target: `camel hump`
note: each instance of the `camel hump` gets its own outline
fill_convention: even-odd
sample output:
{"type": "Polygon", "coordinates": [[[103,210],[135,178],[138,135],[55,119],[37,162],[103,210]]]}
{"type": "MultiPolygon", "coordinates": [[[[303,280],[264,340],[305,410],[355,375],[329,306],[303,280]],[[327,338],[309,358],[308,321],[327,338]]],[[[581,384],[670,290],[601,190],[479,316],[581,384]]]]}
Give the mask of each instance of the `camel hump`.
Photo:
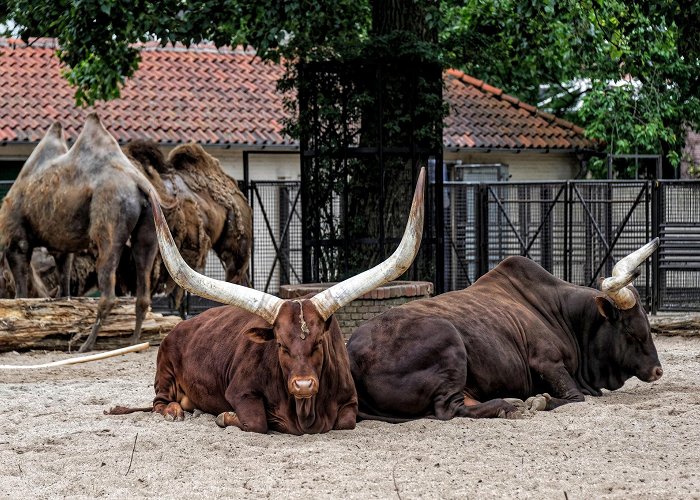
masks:
{"type": "Polygon", "coordinates": [[[158,146],[157,143],[151,140],[136,140],[130,142],[125,146],[124,151],[127,156],[135,160],[144,166],[149,165],[155,169],[159,173],[165,173],[169,170],[164,155],[158,146]]]}
{"type": "Polygon", "coordinates": [[[68,147],[64,137],[63,128],[60,122],[55,121],[49,128],[39,143],[24,164],[18,176],[18,180],[26,176],[35,171],[54,159],[68,152],[68,147]]]}
{"type": "Polygon", "coordinates": [[[168,162],[173,169],[180,171],[191,171],[195,168],[201,168],[202,165],[209,165],[211,156],[198,144],[191,143],[187,144],[181,145],[173,149],[168,158],[168,162]]]}

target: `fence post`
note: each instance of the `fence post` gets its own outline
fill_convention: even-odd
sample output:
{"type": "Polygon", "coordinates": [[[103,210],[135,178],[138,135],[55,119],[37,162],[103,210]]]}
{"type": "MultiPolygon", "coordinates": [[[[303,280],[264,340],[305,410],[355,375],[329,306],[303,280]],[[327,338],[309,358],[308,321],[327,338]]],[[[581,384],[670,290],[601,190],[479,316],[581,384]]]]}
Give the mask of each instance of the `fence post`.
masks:
{"type": "MultiPolygon", "coordinates": [[[[659,180],[651,181],[651,235],[652,239],[660,236],[661,202],[663,186],[659,180]]],[[[662,250],[663,242],[661,240],[661,246],[652,256],[651,262],[652,270],[651,268],[652,282],[651,293],[652,297],[651,302],[651,312],[653,315],[657,314],[660,303],[661,277],[660,266],[660,254],[662,250]]]]}
{"type": "Polygon", "coordinates": [[[569,251],[570,253],[571,235],[573,229],[570,225],[571,195],[570,197],[571,185],[571,181],[566,181],[564,200],[564,209],[563,250],[563,280],[569,282],[570,280],[570,258],[569,251]]]}
{"type": "Polygon", "coordinates": [[[483,183],[479,183],[477,194],[475,197],[475,210],[476,238],[476,274],[475,278],[477,279],[488,271],[489,256],[488,247],[488,225],[489,221],[488,206],[488,186],[483,183]]]}
{"type": "Polygon", "coordinates": [[[279,280],[280,285],[288,284],[290,273],[290,259],[289,255],[290,251],[290,246],[288,230],[288,224],[290,216],[290,201],[288,185],[284,184],[279,186],[278,234],[282,235],[282,239],[279,243],[279,261],[280,265],[279,280]]]}
{"type": "Polygon", "coordinates": [[[445,260],[444,256],[445,248],[445,207],[444,202],[445,194],[443,156],[441,151],[435,159],[434,172],[434,183],[435,227],[435,237],[436,241],[435,254],[435,293],[440,294],[446,291],[445,286],[445,260]]]}
{"type": "Polygon", "coordinates": [[[540,187],[540,211],[541,237],[540,241],[541,255],[541,263],[542,267],[551,273],[553,270],[553,239],[551,219],[554,215],[553,208],[550,212],[550,207],[554,204],[551,185],[545,184],[540,187]]]}

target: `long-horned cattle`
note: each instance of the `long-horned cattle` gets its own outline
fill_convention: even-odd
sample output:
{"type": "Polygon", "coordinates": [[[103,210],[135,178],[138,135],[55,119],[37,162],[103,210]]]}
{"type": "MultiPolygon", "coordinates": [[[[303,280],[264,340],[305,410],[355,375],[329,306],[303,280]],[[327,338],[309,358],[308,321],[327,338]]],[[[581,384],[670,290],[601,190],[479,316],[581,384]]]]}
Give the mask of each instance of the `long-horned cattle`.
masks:
{"type": "Polygon", "coordinates": [[[601,396],[601,389],[617,390],[633,375],[646,382],[657,381],[663,373],[651,335],[648,319],[631,282],[638,274],[637,268],[658,248],[658,238],[617,262],[613,269],[613,276],[602,281],[601,290],[570,284],[555,277],[526,257],[509,257],[466,289],[412,302],[389,310],[360,326],[353,334],[347,346],[358,395],[360,417],[391,421],[400,421],[424,417],[447,419],[455,417],[516,417],[521,410],[503,398],[530,398],[531,409],[552,409],[567,403],[584,401],[584,395],[601,396]]]}
{"type": "Polygon", "coordinates": [[[16,285],[16,297],[27,297],[27,279],[32,249],[44,246],[52,253],[65,255],[94,247],[97,253],[98,286],[101,294],[98,304],[97,318],[87,339],[80,348],[81,352],[92,349],[101,326],[115,303],[115,272],[125,245],[130,242],[136,265],[136,317],[133,341],[139,340],[143,319],[150,305],[150,275],[157,249],[157,244],[148,194],[153,189],[148,180],[128,160],[115,140],[102,125],[97,115],[93,113],[88,116],[80,135],[69,151],[66,147],[61,126],[57,122],[52,126],[25,164],[0,208],[0,250],[7,257],[16,285]]]}
{"type": "Polygon", "coordinates": [[[253,289],[203,276],[189,268],[180,256],[157,202],[152,200],[162,257],[171,275],[179,285],[195,294],[231,305],[214,308],[180,323],[166,337],[159,348],[155,380],[155,398],[152,408],[115,407],[109,413],[122,414],[137,411],[153,411],[163,414],[167,420],[183,420],[185,411],[199,410],[216,415],[218,426],[236,426],[244,430],[264,433],[270,430],[293,434],[320,433],[335,429],[351,429],[355,427],[357,412],[357,398],[342,334],[334,312],[357,297],[403,274],[413,261],[421,243],[425,170],[421,169],[407,226],[398,248],[388,259],[374,267],[308,298],[285,300],[253,289]]]}

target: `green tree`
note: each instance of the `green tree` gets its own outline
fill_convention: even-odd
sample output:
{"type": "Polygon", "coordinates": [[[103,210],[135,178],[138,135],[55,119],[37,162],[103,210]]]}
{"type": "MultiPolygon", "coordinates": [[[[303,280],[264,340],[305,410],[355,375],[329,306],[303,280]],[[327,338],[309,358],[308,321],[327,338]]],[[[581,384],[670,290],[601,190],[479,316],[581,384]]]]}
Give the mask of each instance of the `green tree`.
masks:
{"type": "MultiPolygon", "coordinates": [[[[0,3],[0,21],[13,20],[13,31],[26,40],[36,36],[53,36],[60,42],[59,57],[69,66],[65,76],[76,86],[76,101],[86,104],[118,96],[120,86],[138,68],[139,56],[132,43],[156,40],[189,44],[206,39],[218,45],[250,44],[264,60],[295,62],[328,60],[349,61],[372,50],[397,50],[391,42],[391,31],[400,37],[415,36],[411,51],[427,46],[428,56],[464,70],[523,99],[585,126],[588,136],[605,141],[611,153],[661,153],[669,165],[678,165],[686,128],[699,128],[700,42],[696,32],[700,22],[700,3],[693,0],[452,0],[421,2],[414,0],[230,0],[210,1],[80,0],[11,0],[0,3]],[[430,36],[438,36],[438,45],[430,43],[430,36]]],[[[292,88],[296,83],[293,72],[289,73],[292,88]]]]}
{"type": "Polygon", "coordinates": [[[700,4],[694,1],[644,0],[633,2],[622,0],[473,0],[466,2],[443,2],[444,28],[440,34],[448,61],[475,76],[498,86],[528,102],[538,102],[548,111],[572,120],[585,127],[589,136],[607,142],[609,152],[662,154],[667,165],[677,166],[688,128],[697,129],[700,122],[700,55],[697,28],[700,24],[700,4]]]}
{"type": "Polygon", "coordinates": [[[98,100],[108,100],[118,97],[120,88],[128,77],[132,76],[140,61],[139,52],[132,44],[158,40],[163,44],[179,42],[188,45],[206,40],[218,45],[252,45],[261,59],[279,62],[282,57],[296,61],[338,54],[357,46],[364,36],[369,17],[368,5],[362,1],[342,0],[185,1],[181,0],[157,1],[137,0],[8,0],[0,8],[0,22],[12,20],[11,34],[18,34],[25,42],[34,37],[55,37],[59,43],[58,56],[68,67],[65,77],[76,87],[77,104],[91,104],[98,100]]]}

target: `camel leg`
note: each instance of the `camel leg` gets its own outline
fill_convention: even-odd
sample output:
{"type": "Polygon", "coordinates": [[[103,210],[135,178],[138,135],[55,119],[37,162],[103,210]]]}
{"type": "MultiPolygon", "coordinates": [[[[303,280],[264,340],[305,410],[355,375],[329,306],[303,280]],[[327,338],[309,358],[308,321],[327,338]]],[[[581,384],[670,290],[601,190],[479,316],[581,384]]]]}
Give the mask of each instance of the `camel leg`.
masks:
{"type": "Polygon", "coordinates": [[[27,246],[25,241],[21,241],[18,249],[11,247],[6,253],[6,258],[15,282],[15,298],[28,298],[28,286],[30,263],[31,254],[32,249],[22,248],[27,246]],[[25,246],[20,244],[25,242],[25,246]]]}
{"type": "Polygon", "coordinates": [[[115,286],[116,282],[116,270],[119,262],[126,237],[122,238],[117,238],[109,242],[104,240],[109,237],[109,233],[106,233],[105,238],[100,237],[97,243],[98,251],[98,256],[96,266],[98,278],[98,287],[100,291],[100,297],[97,310],[97,318],[87,339],[84,344],[80,347],[79,352],[85,352],[93,349],[100,329],[105,320],[116,303],[115,286]]]}
{"type": "Polygon", "coordinates": [[[220,250],[214,249],[222,264],[225,270],[225,280],[229,282],[243,286],[250,286],[248,275],[248,262],[241,262],[241,256],[236,254],[228,249],[224,250],[220,250]]]}
{"type": "Polygon", "coordinates": [[[54,256],[59,276],[59,282],[60,290],[59,297],[71,297],[71,280],[73,265],[75,254],[73,253],[61,253],[54,256]]]}
{"type": "Polygon", "coordinates": [[[150,216],[149,211],[144,211],[135,230],[132,234],[132,242],[133,246],[132,255],[136,269],[136,288],[135,325],[132,343],[137,343],[140,337],[142,325],[146,314],[150,309],[151,303],[151,274],[158,248],[153,220],[150,216]]]}
{"type": "Polygon", "coordinates": [[[98,305],[97,317],[95,322],[87,339],[80,348],[78,352],[86,352],[92,350],[96,342],[97,335],[104,321],[111,311],[116,301],[116,297],[113,291],[106,296],[102,295],[99,300],[98,305]]]}

